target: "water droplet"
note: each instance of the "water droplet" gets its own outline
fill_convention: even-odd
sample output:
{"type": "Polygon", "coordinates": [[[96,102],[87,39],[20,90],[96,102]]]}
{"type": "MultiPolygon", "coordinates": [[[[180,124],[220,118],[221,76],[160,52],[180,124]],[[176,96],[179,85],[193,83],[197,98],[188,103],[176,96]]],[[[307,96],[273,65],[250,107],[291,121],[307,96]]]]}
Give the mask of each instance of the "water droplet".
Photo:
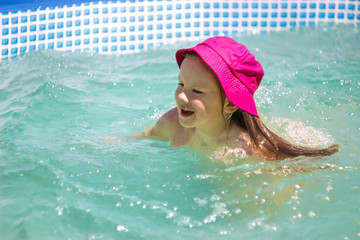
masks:
{"type": "Polygon", "coordinates": [[[117,227],[117,231],[121,231],[128,232],[129,230],[125,227],[121,225],[118,225],[117,227]]]}
{"type": "Polygon", "coordinates": [[[316,215],[314,212],[310,211],[308,214],[308,216],[313,217],[317,216],[316,215]]]}
{"type": "Polygon", "coordinates": [[[220,235],[227,235],[229,233],[225,230],[221,231],[220,230],[220,235]]]}
{"type": "Polygon", "coordinates": [[[239,209],[235,209],[235,213],[237,214],[241,213],[241,209],[237,208],[239,209]]]}
{"type": "Polygon", "coordinates": [[[165,217],[168,219],[172,218],[174,215],[174,214],[175,213],[171,212],[165,217]]]}

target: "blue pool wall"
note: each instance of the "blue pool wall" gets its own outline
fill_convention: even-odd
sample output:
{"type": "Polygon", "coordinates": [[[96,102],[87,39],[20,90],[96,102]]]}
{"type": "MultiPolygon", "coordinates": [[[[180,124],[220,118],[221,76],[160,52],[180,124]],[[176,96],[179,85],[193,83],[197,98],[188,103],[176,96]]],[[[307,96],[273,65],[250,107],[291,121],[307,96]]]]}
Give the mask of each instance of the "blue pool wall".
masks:
{"type": "Polygon", "coordinates": [[[258,33],[291,29],[322,24],[360,24],[360,0],[281,0],[252,0],[246,1],[224,0],[209,1],[201,0],[188,1],[182,0],[136,0],[118,1],[34,0],[2,0],[0,7],[0,59],[5,59],[36,50],[51,49],[72,52],[82,52],[91,51],[103,54],[117,54],[137,52],[155,48],[167,44],[186,40],[195,41],[216,35],[235,35],[241,33],[258,33]]]}

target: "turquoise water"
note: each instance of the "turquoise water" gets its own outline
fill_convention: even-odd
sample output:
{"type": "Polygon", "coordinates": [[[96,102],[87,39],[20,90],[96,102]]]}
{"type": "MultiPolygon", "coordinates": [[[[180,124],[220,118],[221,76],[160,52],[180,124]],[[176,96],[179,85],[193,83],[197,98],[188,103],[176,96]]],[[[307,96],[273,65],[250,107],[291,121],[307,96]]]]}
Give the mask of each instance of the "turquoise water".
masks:
{"type": "Polygon", "coordinates": [[[50,51],[34,52],[10,61],[1,62],[0,70],[0,239],[9,239],[360,239],[360,150],[359,146],[360,124],[360,35],[356,26],[338,26],[256,35],[233,36],[237,40],[247,45],[264,67],[265,77],[256,97],[261,117],[268,126],[294,142],[312,146],[322,146],[336,143],[341,145],[341,151],[333,156],[269,162],[259,160],[239,159],[224,163],[202,158],[181,148],[173,148],[167,143],[146,139],[134,139],[129,136],[154,124],[159,116],[174,105],[173,93],[176,88],[178,69],[173,56],[177,48],[190,46],[194,44],[180,43],[149,52],[130,55],[108,56],[86,53],[66,53],[50,51]],[[108,142],[101,140],[99,136],[115,136],[123,138],[121,142],[108,142]]]}

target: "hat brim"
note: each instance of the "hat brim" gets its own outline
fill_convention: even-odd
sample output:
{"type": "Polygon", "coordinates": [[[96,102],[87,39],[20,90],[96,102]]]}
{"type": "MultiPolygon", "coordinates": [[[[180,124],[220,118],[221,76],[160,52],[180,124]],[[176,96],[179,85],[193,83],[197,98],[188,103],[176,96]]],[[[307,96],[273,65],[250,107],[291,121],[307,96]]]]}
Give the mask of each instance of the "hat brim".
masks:
{"type": "MultiPolygon", "coordinates": [[[[259,117],[256,106],[253,96],[246,86],[241,82],[241,79],[236,78],[231,71],[223,59],[211,48],[206,45],[200,44],[192,48],[181,49],[176,52],[176,58],[179,69],[181,66],[181,64],[184,59],[187,52],[195,52],[213,71],[216,75],[228,99],[236,106],[240,109],[249,113],[257,117],[259,117]]],[[[246,78],[245,74],[243,78],[246,78]]]]}

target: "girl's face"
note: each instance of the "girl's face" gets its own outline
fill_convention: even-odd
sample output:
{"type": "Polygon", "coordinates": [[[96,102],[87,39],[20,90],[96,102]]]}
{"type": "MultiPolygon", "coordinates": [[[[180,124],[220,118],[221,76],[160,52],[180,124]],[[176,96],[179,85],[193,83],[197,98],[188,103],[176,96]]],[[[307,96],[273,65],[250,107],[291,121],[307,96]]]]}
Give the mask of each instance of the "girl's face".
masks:
{"type": "Polygon", "coordinates": [[[175,93],[175,97],[179,114],[179,119],[180,123],[183,127],[190,128],[198,127],[210,129],[214,127],[220,127],[224,122],[222,100],[220,86],[215,75],[207,65],[203,62],[199,56],[191,54],[187,54],[181,65],[179,77],[179,83],[175,93]]]}

